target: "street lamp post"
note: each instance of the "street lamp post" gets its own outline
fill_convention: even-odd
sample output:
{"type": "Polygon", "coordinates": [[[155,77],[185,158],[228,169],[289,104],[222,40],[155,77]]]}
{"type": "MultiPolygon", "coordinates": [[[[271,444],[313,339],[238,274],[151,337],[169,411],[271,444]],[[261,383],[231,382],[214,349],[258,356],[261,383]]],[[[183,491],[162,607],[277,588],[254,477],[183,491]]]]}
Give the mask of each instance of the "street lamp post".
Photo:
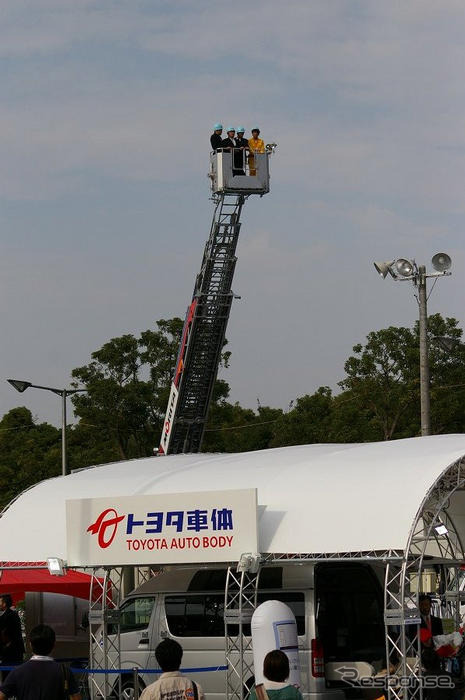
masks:
{"type": "Polygon", "coordinates": [[[67,397],[74,394],[88,391],[84,388],[80,389],[62,389],[43,386],[39,385],[35,385],[28,381],[9,379],[7,380],[18,392],[22,393],[29,388],[36,388],[49,391],[60,396],[62,400],[62,426],[61,430],[62,434],[62,474],[64,477],[67,473],[67,443],[66,432],[67,410],[67,397]]]}
{"type": "Polygon", "coordinates": [[[425,265],[417,265],[415,261],[402,258],[387,262],[375,262],[374,266],[378,273],[384,278],[389,274],[397,281],[405,281],[410,280],[418,290],[417,300],[419,308],[419,350],[420,372],[420,392],[421,432],[422,436],[431,435],[430,402],[430,387],[429,364],[427,337],[427,299],[428,299],[426,282],[427,278],[435,278],[450,275],[451,259],[446,253],[438,253],[432,257],[432,264],[436,272],[427,274],[425,265]]]}

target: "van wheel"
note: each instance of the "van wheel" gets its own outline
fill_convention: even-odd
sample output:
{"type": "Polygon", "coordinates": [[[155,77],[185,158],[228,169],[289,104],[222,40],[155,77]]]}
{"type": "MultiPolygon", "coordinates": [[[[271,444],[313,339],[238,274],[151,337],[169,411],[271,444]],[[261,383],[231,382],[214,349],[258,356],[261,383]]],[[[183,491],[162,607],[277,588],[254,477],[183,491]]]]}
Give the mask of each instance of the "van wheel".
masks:
{"type": "MultiPolygon", "coordinates": [[[[122,684],[121,700],[135,700],[134,684],[132,678],[131,680],[127,680],[122,684]]],[[[139,695],[145,688],[145,684],[139,679],[139,695]]]]}

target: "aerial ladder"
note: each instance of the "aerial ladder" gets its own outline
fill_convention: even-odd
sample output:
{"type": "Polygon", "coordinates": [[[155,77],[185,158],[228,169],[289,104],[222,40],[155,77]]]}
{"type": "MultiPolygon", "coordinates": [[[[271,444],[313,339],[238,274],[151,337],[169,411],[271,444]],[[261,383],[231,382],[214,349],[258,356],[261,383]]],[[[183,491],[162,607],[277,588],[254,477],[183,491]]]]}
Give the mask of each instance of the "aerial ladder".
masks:
{"type": "Polygon", "coordinates": [[[261,196],[269,192],[269,160],[277,145],[269,144],[264,154],[255,154],[251,172],[243,150],[243,167],[238,170],[237,163],[238,152],[215,152],[210,155],[210,175],[214,211],[209,237],[206,243],[200,270],[195,282],[192,300],[186,313],[158,454],[163,455],[200,451],[210,403],[217,374],[233,297],[232,285],[236,261],[236,248],[241,227],[240,218],[245,201],[250,195],[257,194],[261,196]]]}

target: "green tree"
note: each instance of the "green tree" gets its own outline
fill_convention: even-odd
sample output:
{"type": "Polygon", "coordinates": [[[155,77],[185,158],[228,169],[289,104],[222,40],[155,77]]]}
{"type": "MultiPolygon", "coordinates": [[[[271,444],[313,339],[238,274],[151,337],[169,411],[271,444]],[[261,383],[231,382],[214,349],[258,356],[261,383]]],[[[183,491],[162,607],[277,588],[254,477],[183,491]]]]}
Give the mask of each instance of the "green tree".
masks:
{"type": "MultiPolygon", "coordinates": [[[[349,391],[358,410],[365,413],[369,439],[388,439],[418,435],[420,431],[419,342],[418,321],[412,329],[401,327],[392,327],[369,333],[365,345],[359,344],[353,347],[354,354],[345,363],[346,376],[339,384],[344,390],[349,391]]],[[[439,313],[428,318],[428,333],[430,365],[432,409],[432,432],[450,432],[464,426],[463,413],[460,405],[463,401],[463,391],[459,385],[465,381],[465,357],[463,345],[459,342],[462,332],[455,319],[443,318],[439,313]],[[455,346],[445,352],[435,340],[438,335],[457,342],[455,346]],[[446,389],[456,392],[453,399],[445,393],[446,389]]]]}
{"type": "Polygon", "coordinates": [[[223,400],[212,404],[202,447],[202,452],[235,452],[252,451],[269,447],[274,435],[275,427],[283,413],[281,409],[276,409],[265,406],[259,406],[257,412],[241,407],[238,403],[232,404],[223,400]]]}
{"type": "Polygon", "coordinates": [[[75,380],[87,388],[87,393],[73,395],[74,410],[80,421],[80,428],[91,428],[99,434],[98,440],[107,442],[107,448],[111,445],[114,459],[125,459],[151,455],[158,441],[169,392],[170,381],[175,363],[183,323],[180,318],[157,321],[157,330],[146,330],[137,338],[129,334],[110,340],[91,355],[91,362],[87,365],[74,369],[72,375],[75,380]]]}
{"type": "Polygon", "coordinates": [[[61,474],[61,431],[46,423],[36,424],[33,420],[31,412],[25,407],[17,407],[5,414],[0,422],[0,506],[4,507],[16,496],[30,486],[44,479],[61,474]]]}
{"type": "MultiPolygon", "coordinates": [[[[313,394],[298,398],[293,408],[276,423],[271,446],[312,443],[363,442],[415,436],[420,432],[419,357],[419,331],[417,322],[413,328],[392,327],[369,333],[365,344],[360,343],[353,347],[354,354],[345,362],[346,377],[338,384],[343,391],[334,397],[328,387],[321,387],[313,394]]],[[[431,386],[432,433],[463,432],[465,428],[465,345],[461,342],[462,332],[456,320],[436,314],[428,318],[428,328],[431,386]],[[450,343],[444,348],[444,337],[450,343]]]]}
{"type": "Polygon", "coordinates": [[[327,387],[320,387],[314,394],[301,397],[296,399],[295,406],[288,412],[282,415],[276,424],[273,438],[270,445],[271,447],[301,444],[306,444],[331,441],[327,438],[330,432],[333,409],[333,399],[331,389],[327,387]]]}
{"type": "Polygon", "coordinates": [[[455,318],[442,318],[439,313],[428,317],[428,328],[430,336],[430,346],[429,351],[431,383],[431,424],[433,433],[452,433],[465,431],[465,346],[461,341],[463,332],[455,318]]]}
{"type": "MultiPolygon", "coordinates": [[[[92,353],[90,363],[72,371],[74,381],[87,387],[87,392],[73,395],[74,412],[80,419],[73,436],[75,451],[72,462],[79,466],[91,463],[149,456],[158,445],[167,404],[184,321],[179,318],[157,321],[157,330],[147,329],[138,338],[128,334],[111,340],[104,344],[101,349],[92,353]]],[[[218,402],[226,399],[229,393],[229,385],[223,380],[217,380],[214,388],[213,401],[218,402]]],[[[222,366],[228,366],[230,352],[223,351],[221,361],[222,366]]]]}

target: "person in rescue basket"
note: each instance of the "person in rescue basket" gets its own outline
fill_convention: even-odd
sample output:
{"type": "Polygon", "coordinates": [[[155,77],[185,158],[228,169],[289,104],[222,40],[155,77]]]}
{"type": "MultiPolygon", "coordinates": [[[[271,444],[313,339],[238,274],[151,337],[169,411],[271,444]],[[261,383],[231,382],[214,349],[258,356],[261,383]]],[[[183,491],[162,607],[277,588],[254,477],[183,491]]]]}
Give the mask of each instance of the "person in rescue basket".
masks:
{"type": "Polygon", "coordinates": [[[261,154],[265,153],[265,145],[263,139],[259,139],[260,130],[258,127],[254,127],[251,131],[253,137],[248,140],[249,156],[249,169],[250,175],[256,175],[255,158],[254,153],[261,154]]]}
{"type": "Polygon", "coordinates": [[[287,681],[290,674],[289,660],[286,654],[280,650],[274,650],[267,653],[263,663],[263,673],[265,677],[264,683],[256,686],[250,693],[250,700],[303,700],[301,692],[287,681]]]}
{"type": "Polygon", "coordinates": [[[222,144],[222,130],[223,128],[221,123],[216,123],[213,128],[213,132],[210,138],[211,147],[213,151],[220,149],[222,144]]]}
{"type": "Polygon", "coordinates": [[[203,690],[199,684],[182,675],[179,670],[181,663],[183,652],[181,645],[174,640],[166,638],[156,647],[155,654],[156,659],[162,671],[162,673],[156,681],[145,688],[140,697],[140,700],[204,700],[203,690]]]}
{"type": "Polygon", "coordinates": [[[241,173],[235,168],[235,160],[236,156],[235,149],[236,145],[235,138],[235,128],[230,125],[227,129],[227,136],[222,142],[222,149],[227,152],[231,152],[233,155],[233,175],[237,175],[241,173]]]}
{"type": "Polygon", "coordinates": [[[236,147],[234,154],[234,167],[236,171],[235,175],[236,174],[245,175],[244,164],[245,164],[246,152],[248,148],[248,140],[244,138],[245,128],[242,126],[238,127],[236,134],[237,134],[235,141],[236,147]]]}

